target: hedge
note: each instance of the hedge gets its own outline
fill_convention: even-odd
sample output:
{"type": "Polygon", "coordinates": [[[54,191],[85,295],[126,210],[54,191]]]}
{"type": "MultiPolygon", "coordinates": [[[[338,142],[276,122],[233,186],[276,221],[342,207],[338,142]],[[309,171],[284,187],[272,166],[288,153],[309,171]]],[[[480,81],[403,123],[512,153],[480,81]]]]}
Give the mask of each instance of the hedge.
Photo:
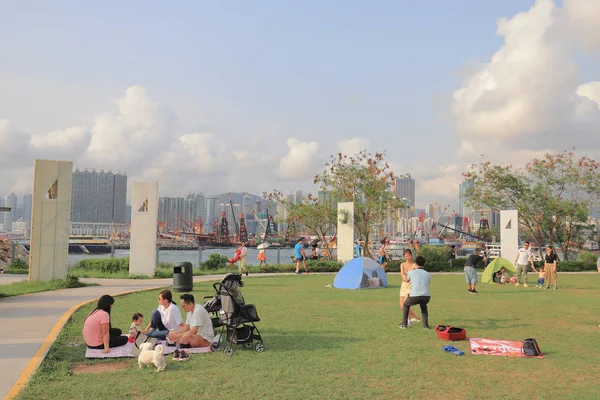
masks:
{"type": "MultiPolygon", "coordinates": [[[[108,273],[127,272],[129,265],[129,258],[101,258],[99,259],[85,259],[76,263],[73,268],[92,270],[108,273]]],[[[462,272],[467,258],[457,258],[452,260],[436,258],[426,259],[425,269],[430,272],[462,272]]],[[[210,259],[201,264],[201,269],[194,268],[194,275],[213,271],[216,273],[237,271],[237,265],[230,267],[226,261],[226,257],[212,254],[210,259]]],[[[558,272],[569,272],[596,271],[596,264],[588,261],[559,261],[557,266],[558,272]]],[[[337,272],[343,265],[340,261],[322,260],[307,260],[307,266],[310,272],[337,272]]],[[[248,266],[252,273],[279,273],[294,272],[296,263],[287,264],[271,264],[260,266],[248,266]]],[[[154,278],[169,278],[173,276],[173,263],[161,262],[154,273],[154,278]]],[[[386,271],[398,273],[403,260],[392,260],[386,267],[386,271]]],[[[483,261],[475,267],[481,272],[484,268],[483,261]]],[[[543,266],[543,262],[535,262],[536,268],[543,266]]]]}

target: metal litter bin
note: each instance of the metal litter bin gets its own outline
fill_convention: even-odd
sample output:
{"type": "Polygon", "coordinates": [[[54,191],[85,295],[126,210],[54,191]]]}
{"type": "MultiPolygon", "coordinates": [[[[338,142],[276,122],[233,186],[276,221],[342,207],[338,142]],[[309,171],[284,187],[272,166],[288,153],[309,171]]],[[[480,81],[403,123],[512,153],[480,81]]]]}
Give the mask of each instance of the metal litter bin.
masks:
{"type": "Polygon", "coordinates": [[[193,289],[193,268],[191,262],[182,262],[178,263],[174,266],[173,277],[173,290],[176,292],[191,292],[193,289]]]}

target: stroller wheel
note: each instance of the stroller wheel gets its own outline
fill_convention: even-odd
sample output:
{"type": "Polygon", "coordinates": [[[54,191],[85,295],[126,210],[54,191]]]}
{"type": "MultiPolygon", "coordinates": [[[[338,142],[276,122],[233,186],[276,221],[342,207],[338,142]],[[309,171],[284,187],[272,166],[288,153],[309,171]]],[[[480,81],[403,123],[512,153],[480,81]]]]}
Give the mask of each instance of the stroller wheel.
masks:
{"type": "Polygon", "coordinates": [[[251,342],[246,342],[245,344],[244,342],[244,347],[247,349],[251,349],[253,347],[253,343],[251,342]]]}
{"type": "Polygon", "coordinates": [[[265,346],[264,346],[263,342],[257,342],[255,346],[255,351],[258,352],[263,352],[265,350],[265,346]]]}
{"type": "Polygon", "coordinates": [[[220,347],[218,343],[212,343],[211,346],[211,351],[216,352],[220,350],[220,347]]]}
{"type": "Polygon", "coordinates": [[[233,356],[234,350],[232,347],[228,346],[224,349],[224,350],[225,355],[229,357],[233,356]]]}

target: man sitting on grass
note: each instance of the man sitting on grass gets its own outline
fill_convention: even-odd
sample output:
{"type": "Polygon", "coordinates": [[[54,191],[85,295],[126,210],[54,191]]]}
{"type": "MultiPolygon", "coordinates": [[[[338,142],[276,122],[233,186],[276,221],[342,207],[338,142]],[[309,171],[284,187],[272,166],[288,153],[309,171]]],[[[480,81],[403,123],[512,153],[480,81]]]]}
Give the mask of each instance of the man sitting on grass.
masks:
{"type": "Polygon", "coordinates": [[[426,329],[430,329],[428,322],[428,310],[427,305],[430,300],[429,284],[432,275],[423,269],[426,261],[424,257],[420,256],[416,256],[415,263],[417,264],[417,268],[408,272],[407,276],[412,285],[410,293],[404,302],[403,313],[403,318],[402,322],[399,326],[399,328],[403,329],[407,328],[409,311],[411,306],[419,304],[421,309],[423,328],[426,329]]]}
{"type": "Polygon", "coordinates": [[[210,316],[203,306],[196,303],[193,295],[189,294],[184,294],[180,296],[180,305],[187,314],[187,317],[184,326],[174,331],[170,332],[167,338],[170,342],[174,343],[180,347],[210,347],[214,337],[214,330],[210,316]]]}

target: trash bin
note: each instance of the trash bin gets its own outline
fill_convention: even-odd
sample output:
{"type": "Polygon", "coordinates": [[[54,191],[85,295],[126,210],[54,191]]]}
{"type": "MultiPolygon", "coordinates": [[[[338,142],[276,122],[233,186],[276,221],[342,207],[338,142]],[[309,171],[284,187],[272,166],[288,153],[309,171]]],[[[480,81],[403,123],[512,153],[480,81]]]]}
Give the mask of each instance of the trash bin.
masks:
{"type": "Polygon", "coordinates": [[[174,266],[173,277],[173,290],[176,292],[189,292],[193,290],[193,275],[192,264],[189,262],[182,262],[178,263],[174,266]]]}

